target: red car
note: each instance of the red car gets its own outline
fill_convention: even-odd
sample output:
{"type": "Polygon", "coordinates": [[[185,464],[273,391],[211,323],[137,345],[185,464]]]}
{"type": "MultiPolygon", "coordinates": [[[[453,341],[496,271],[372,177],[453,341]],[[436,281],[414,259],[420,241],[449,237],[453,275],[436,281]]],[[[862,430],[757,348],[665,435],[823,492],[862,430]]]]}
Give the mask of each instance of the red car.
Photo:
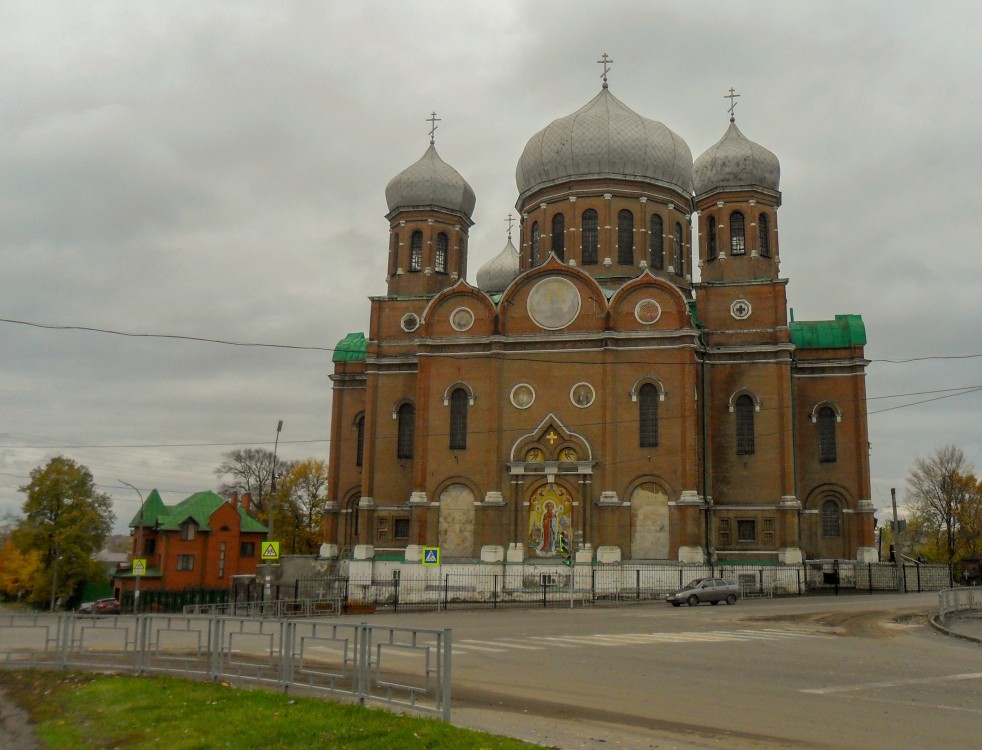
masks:
{"type": "Polygon", "coordinates": [[[121,610],[119,602],[113,597],[100,599],[95,601],[92,610],[94,614],[120,614],[121,610]]]}

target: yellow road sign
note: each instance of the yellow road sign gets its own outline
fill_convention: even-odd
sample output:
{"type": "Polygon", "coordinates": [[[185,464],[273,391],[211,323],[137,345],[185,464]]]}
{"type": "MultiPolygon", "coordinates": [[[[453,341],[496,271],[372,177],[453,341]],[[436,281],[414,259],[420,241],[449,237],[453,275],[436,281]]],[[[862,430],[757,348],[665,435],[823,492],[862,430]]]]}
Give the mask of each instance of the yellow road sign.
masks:
{"type": "Polygon", "coordinates": [[[261,548],[261,558],[264,560],[274,560],[279,558],[279,542],[271,541],[263,542],[261,548]]]}
{"type": "Polygon", "coordinates": [[[147,567],[147,559],[133,559],[132,564],[132,574],[135,576],[145,576],[147,567]]]}

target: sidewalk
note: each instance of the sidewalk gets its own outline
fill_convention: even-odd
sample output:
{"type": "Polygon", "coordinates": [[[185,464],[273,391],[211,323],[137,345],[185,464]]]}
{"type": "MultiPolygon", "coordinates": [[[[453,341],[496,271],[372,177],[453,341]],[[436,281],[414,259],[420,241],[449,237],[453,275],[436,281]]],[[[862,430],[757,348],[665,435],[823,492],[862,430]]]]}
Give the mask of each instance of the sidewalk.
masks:
{"type": "Polygon", "coordinates": [[[982,643],[982,611],[966,611],[954,613],[943,623],[938,619],[934,621],[936,627],[955,636],[982,643]]]}

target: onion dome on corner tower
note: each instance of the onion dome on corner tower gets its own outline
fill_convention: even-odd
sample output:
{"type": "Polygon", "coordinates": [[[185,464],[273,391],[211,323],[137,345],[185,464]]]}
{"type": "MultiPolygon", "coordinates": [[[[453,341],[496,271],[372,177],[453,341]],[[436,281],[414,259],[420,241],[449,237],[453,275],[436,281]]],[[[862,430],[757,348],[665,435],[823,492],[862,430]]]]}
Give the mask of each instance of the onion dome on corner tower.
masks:
{"type": "Polygon", "coordinates": [[[506,244],[500,253],[482,265],[477,274],[476,281],[478,288],[488,293],[503,292],[520,273],[520,260],[519,253],[512,241],[511,228],[512,217],[510,213],[507,220],[509,224],[508,237],[506,244]]]}

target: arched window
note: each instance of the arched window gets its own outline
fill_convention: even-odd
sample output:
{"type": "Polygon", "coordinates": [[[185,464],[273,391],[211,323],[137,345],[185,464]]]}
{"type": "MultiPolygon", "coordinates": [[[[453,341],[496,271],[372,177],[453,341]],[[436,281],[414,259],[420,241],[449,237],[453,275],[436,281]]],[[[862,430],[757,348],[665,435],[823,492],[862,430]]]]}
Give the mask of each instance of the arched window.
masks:
{"type": "Polygon", "coordinates": [[[746,251],[745,228],[745,221],[743,213],[735,210],[729,217],[730,245],[730,249],[731,255],[744,255],[746,251]]]}
{"type": "Polygon", "coordinates": [[[556,255],[559,260],[565,260],[565,218],[563,214],[555,214],[552,219],[552,228],[551,251],[556,255]]]}
{"type": "Polygon", "coordinates": [[[638,392],[640,435],[640,447],[657,447],[659,443],[658,438],[658,416],[659,394],[657,388],[651,383],[643,384],[638,392]]]}
{"type": "Polygon", "coordinates": [[[423,255],[423,236],[422,232],[417,230],[413,232],[411,239],[410,256],[409,271],[414,272],[422,271],[423,255]]]}
{"type": "Polygon", "coordinates": [[[530,255],[531,263],[534,267],[539,261],[540,231],[538,222],[533,222],[530,234],[530,255]]]}
{"type": "Polygon", "coordinates": [[[450,395],[450,441],[449,446],[451,450],[462,450],[467,448],[467,425],[468,393],[462,388],[456,388],[450,395]]]}
{"type": "Polygon", "coordinates": [[[676,223],[674,233],[674,264],[676,276],[685,277],[683,249],[683,237],[681,224],[676,223]]]}
{"type": "Polygon", "coordinates": [[[759,245],[761,257],[770,257],[769,226],[769,215],[761,213],[758,218],[759,245]]]}
{"type": "Polygon", "coordinates": [[[622,265],[633,265],[634,261],[634,224],[632,212],[623,208],[618,214],[618,263],[622,265]]]}
{"type": "Polygon", "coordinates": [[[364,414],[358,417],[356,424],[356,466],[363,467],[365,434],[365,419],[364,414]]]}
{"type": "Polygon", "coordinates": [[[736,428],[736,455],[753,455],[755,451],[755,442],[754,419],[755,405],[753,399],[748,395],[743,394],[737,398],[735,404],[736,428]]]}
{"type": "Polygon", "coordinates": [[[714,216],[709,216],[706,225],[706,256],[708,262],[714,260],[718,257],[717,240],[716,220],[714,216]]]}
{"type": "Polygon", "coordinates": [[[598,261],[598,247],[599,243],[598,220],[597,210],[589,209],[582,214],[582,265],[595,265],[598,261]]]}
{"type": "Polygon", "coordinates": [[[437,273],[447,273],[447,263],[449,248],[449,239],[446,233],[440,232],[437,237],[436,248],[434,263],[434,268],[437,273]]]}
{"type": "Polygon", "coordinates": [[[836,426],[837,418],[834,410],[828,406],[824,406],[818,412],[816,422],[818,430],[819,446],[819,462],[836,462],[837,458],[836,441],[836,426]]]}
{"type": "Polygon", "coordinates": [[[398,268],[399,238],[399,234],[393,231],[392,238],[392,243],[389,261],[389,274],[390,276],[395,274],[398,268]]]}
{"type": "Polygon", "coordinates": [[[827,499],[823,502],[821,510],[822,533],[823,538],[837,538],[841,535],[840,512],[839,505],[834,499],[827,499]]]}
{"type": "Polygon", "coordinates": [[[402,459],[413,459],[414,451],[415,415],[415,408],[412,404],[404,403],[398,408],[398,414],[397,458],[402,459]]]}
{"type": "Polygon", "coordinates": [[[650,267],[657,270],[664,270],[664,251],[663,224],[662,217],[657,214],[653,214],[650,218],[649,249],[650,258],[649,263],[650,267]]]}

